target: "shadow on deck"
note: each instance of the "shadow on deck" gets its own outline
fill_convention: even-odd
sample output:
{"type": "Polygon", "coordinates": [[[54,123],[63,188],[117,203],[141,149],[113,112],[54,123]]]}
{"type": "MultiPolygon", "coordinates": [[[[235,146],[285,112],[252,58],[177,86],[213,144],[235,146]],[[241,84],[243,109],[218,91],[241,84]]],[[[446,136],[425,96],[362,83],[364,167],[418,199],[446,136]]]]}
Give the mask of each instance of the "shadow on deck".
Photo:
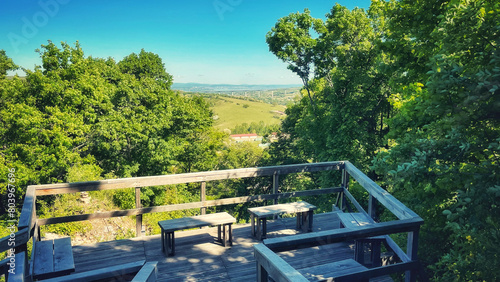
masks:
{"type": "MultiPolygon", "coordinates": [[[[167,257],[162,253],[160,235],[106,242],[89,245],[73,246],[76,273],[104,267],[122,264],[139,260],[158,261],[158,281],[256,281],[256,264],[254,256],[253,245],[259,243],[250,233],[250,224],[235,224],[233,228],[233,247],[226,248],[216,242],[217,234],[217,228],[208,228],[176,232],[176,255],[172,257],[167,257]]],[[[322,246],[278,253],[285,261],[298,270],[315,265],[348,259],[354,257],[354,245],[347,243],[336,243],[322,246]]],[[[302,232],[295,230],[295,217],[268,221],[268,238],[292,235],[302,232]]],[[[317,231],[329,230],[339,228],[339,219],[335,213],[315,214],[313,229],[317,231]]],[[[387,279],[373,279],[370,281],[392,281],[387,279]]]]}

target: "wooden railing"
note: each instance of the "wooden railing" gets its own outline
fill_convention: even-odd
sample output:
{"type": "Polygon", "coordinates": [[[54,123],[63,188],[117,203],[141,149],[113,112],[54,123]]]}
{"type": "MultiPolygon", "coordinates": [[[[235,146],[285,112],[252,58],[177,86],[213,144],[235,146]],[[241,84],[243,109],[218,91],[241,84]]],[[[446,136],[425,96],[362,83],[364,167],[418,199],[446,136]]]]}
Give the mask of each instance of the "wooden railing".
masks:
{"type": "Polygon", "coordinates": [[[142,215],[148,213],[165,212],[200,208],[202,214],[209,207],[268,200],[276,201],[280,199],[337,193],[343,191],[343,187],[327,188],[283,193],[279,193],[279,176],[292,173],[313,172],[344,169],[344,162],[334,162],[312,163],[292,165],[237,169],[154,176],[115,179],[85,182],[38,185],[28,185],[18,225],[18,231],[12,235],[0,239],[0,252],[14,250],[15,255],[0,262],[0,274],[6,274],[9,281],[21,281],[30,280],[28,262],[27,245],[30,240],[40,240],[40,226],[44,225],[125,216],[136,216],[136,235],[140,237],[142,226],[142,215]],[[90,191],[98,191],[125,188],[135,188],[136,198],[136,209],[111,211],[91,214],[75,215],[40,219],[36,217],[36,196],[52,195],[90,191]],[[270,194],[229,198],[214,200],[206,200],[206,183],[211,181],[256,177],[264,177],[271,176],[273,189],[270,194]],[[200,202],[194,202],[143,208],[140,204],[140,189],[146,187],[179,184],[200,183],[200,202]],[[16,274],[8,274],[12,260],[15,260],[16,274]],[[10,243],[13,236],[15,240],[15,247],[10,243]]]}
{"type": "Polygon", "coordinates": [[[383,222],[377,222],[356,228],[343,228],[264,240],[262,244],[254,245],[254,252],[257,262],[257,281],[268,281],[268,275],[276,281],[309,281],[301,273],[276,254],[276,252],[310,247],[376,236],[385,236],[386,247],[395,253],[400,262],[386,266],[377,267],[334,278],[334,281],[358,281],[400,272],[404,272],[406,281],[415,281],[420,266],[417,255],[419,231],[423,221],[419,216],[379,186],[349,162],[345,162],[342,168],[343,177],[342,184],[342,190],[338,199],[338,205],[343,209],[347,209],[347,198],[357,210],[373,219],[377,217],[376,208],[377,202],[381,204],[396,216],[398,220],[383,222]],[[365,210],[348,191],[349,177],[353,177],[369,194],[368,211],[365,210]],[[389,235],[398,233],[407,233],[407,247],[405,252],[397,245],[389,235]]]}
{"type": "Polygon", "coordinates": [[[407,252],[403,251],[390,237],[386,235],[388,245],[402,261],[402,263],[381,268],[371,269],[367,272],[353,274],[344,278],[347,279],[373,277],[399,271],[405,271],[407,279],[413,280],[418,263],[417,252],[419,228],[423,222],[420,217],[376,184],[349,162],[341,161],[337,162],[328,162],[216,171],[115,179],[98,181],[28,186],[18,225],[18,231],[9,236],[0,239],[0,253],[12,249],[11,238],[15,237],[15,255],[0,262],[0,274],[7,274],[8,281],[30,281],[27,248],[29,240],[40,240],[40,226],[44,225],[123,216],[136,216],[136,234],[140,237],[142,224],[142,215],[147,213],[164,212],[200,208],[202,214],[209,207],[268,200],[276,202],[280,199],[337,193],[337,205],[343,209],[349,208],[348,201],[359,211],[366,213],[372,218],[376,218],[376,204],[381,203],[400,220],[373,224],[351,231],[342,229],[318,232],[267,240],[262,244],[255,245],[255,255],[257,259],[259,276],[262,280],[269,275],[277,281],[300,281],[300,274],[280,258],[275,252],[280,250],[300,248],[308,246],[327,244],[344,240],[404,232],[408,233],[407,252]],[[140,190],[144,187],[179,184],[184,183],[200,183],[200,201],[194,202],[143,208],[137,200],[135,209],[121,210],[90,214],[77,215],[40,219],[36,218],[36,196],[127,188],[135,188],[136,198],[140,199],[140,190]],[[272,177],[272,190],[270,194],[229,198],[214,200],[206,200],[206,183],[210,181],[267,176],[272,177]],[[291,173],[328,171],[340,170],[342,174],[342,182],[340,187],[318,189],[283,193],[279,191],[279,177],[291,173]],[[348,188],[350,176],[369,192],[368,211],[365,211],[349,192],[348,188]],[[9,274],[11,259],[15,260],[16,274],[9,274]]]}

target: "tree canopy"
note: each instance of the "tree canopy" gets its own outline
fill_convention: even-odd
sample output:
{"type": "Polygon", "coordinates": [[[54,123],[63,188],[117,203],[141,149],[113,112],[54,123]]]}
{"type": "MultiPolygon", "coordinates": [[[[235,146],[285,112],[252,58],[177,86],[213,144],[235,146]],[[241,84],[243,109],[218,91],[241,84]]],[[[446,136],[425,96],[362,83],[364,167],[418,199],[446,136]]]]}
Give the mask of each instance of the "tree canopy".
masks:
{"type": "MultiPolygon", "coordinates": [[[[282,125],[283,138],[271,148],[271,161],[278,164],[309,160],[320,161],[348,159],[367,171],[388,190],[424,218],[425,224],[422,229],[420,257],[434,279],[477,281],[500,277],[497,266],[500,262],[495,245],[499,238],[500,214],[498,203],[500,195],[499,137],[500,75],[499,39],[500,21],[500,4],[493,1],[385,1],[373,0],[369,10],[357,9],[350,10],[339,5],[334,6],[324,21],[312,18],[307,10],[301,14],[291,14],[280,19],[268,35],[267,40],[272,52],[293,66],[302,65],[306,71],[314,70],[314,78],[307,83],[313,91],[317,110],[310,106],[312,101],[306,97],[286,110],[288,115],[282,125]],[[275,150],[287,150],[282,154],[272,153],[275,150]],[[313,38],[310,33],[313,28],[318,37],[313,38]],[[292,40],[282,39],[289,33],[292,40]],[[300,19],[307,24],[300,26],[300,19]]],[[[301,78],[305,73],[291,67],[301,78]]]]}
{"type": "MultiPolygon", "coordinates": [[[[56,183],[69,180],[71,167],[93,168],[91,173],[109,177],[124,177],[162,174],[207,169],[207,162],[215,160],[224,135],[214,133],[212,127],[212,113],[201,97],[185,97],[169,89],[173,77],[165,71],[162,61],[158,55],[142,50],[139,55],[131,54],[118,63],[113,59],[86,57],[78,41],[73,47],[63,42],[60,47],[50,41],[38,50],[43,64],[32,71],[27,70],[26,78],[0,79],[0,169],[16,168],[18,196],[22,196],[22,189],[30,184],[56,183]]],[[[2,62],[8,62],[7,68],[12,68],[14,63],[2,53],[2,62]]]]}

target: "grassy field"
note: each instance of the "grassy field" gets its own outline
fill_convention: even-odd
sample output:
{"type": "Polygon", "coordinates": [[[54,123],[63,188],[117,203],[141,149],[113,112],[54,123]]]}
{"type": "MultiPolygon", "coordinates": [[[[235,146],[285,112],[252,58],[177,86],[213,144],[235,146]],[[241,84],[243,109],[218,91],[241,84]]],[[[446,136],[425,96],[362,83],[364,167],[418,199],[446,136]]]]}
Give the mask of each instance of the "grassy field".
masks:
{"type": "Polygon", "coordinates": [[[233,129],[237,125],[245,123],[249,124],[253,122],[257,123],[261,121],[268,125],[279,124],[286,115],[277,112],[284,112],[286,107],[281,105],[274,105],[261,102],[251,101],[228,97],[219,96],[207,98],[216,118],[215,123],[216,127],[223,129],[233,129]]]}

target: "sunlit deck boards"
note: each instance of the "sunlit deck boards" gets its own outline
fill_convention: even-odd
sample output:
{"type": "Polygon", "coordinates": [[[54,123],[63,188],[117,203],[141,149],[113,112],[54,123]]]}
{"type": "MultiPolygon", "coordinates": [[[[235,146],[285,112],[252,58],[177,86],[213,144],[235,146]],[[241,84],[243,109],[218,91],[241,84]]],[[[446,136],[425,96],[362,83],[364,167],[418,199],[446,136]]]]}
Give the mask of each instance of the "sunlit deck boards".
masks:
{"type": "MultiPolygon", "coordinates": [[[[217,228],[211,228],[179,232],[176,236],[177,251],[174,257],[166,257],[161,250],[160,235],[116,241],[73,247],[76,273],[93,269],[115,265],[139,260],[158,261],[158,281],[255,281],[256,273],[256,267],[253,250],[253,244],[260,243],[251,236],[250,224],[234,224],[233,229],[233,247],[227,248],[216,242],[217,234],[217,228]]],[[[339,243],[319,247],[279,253],[287,262],[297,269],[304,268],[317,264],[350,258],[354,258],[353,246],[346,243],[339,243]]],[[[268,222],[268,238],[295,234],[300,231],[294,230],[296,223],[296,218],[272,220],[268,222]]],[[[334,213],[316,214],[313,227],[314,231],[334,229],[339,227],[339,222],[337,217],[334,213]]]]}

